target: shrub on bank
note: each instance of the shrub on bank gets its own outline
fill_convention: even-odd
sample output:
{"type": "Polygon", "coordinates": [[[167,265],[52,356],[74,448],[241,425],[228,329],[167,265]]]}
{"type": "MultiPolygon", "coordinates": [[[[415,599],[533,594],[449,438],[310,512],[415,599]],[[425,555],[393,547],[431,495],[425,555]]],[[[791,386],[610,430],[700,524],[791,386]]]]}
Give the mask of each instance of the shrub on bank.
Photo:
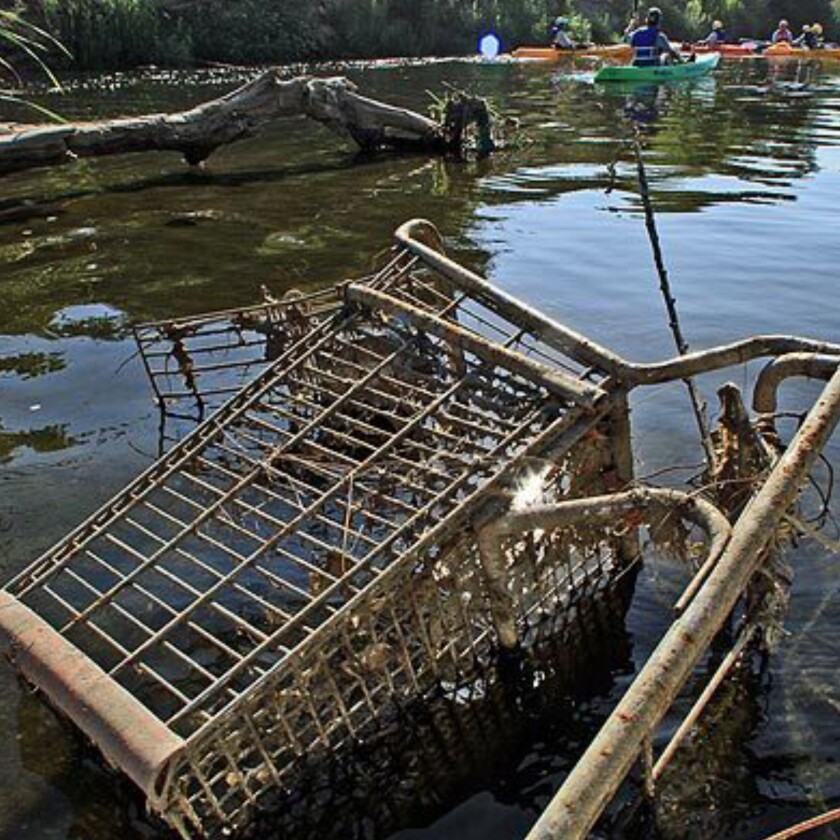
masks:
{"type": "MultiPolygon", "coordinates": [[[[465,54],[474,51],[479,34],[494,29],[507,49],[523,43],[546,42],[548,22],[559,13],[571,18],[580,37],[590,32],[597,41],[615,40],[627,24],[628,6],[626,0],[385,0],[0,0],[0,7],[22,9],[33,22],[44,25],[69,47],[77,69],[122,69],[150,64],[181,66],[203,61],[238,63],[280,63],[312,59],[465,54]]],[[[795,27],[817,20],[831,28],[840,15],[840,0],[712,0],[659,0],[665,12],[666,32],[677,38],[695,38],[707,32],[713,18],[723,17],[731,35],[766,37],[785,9],[795,27]]],[[[829,31],[829,36],[837,38],[840,33],[829,31]]]]}
{"type": "Polygon", "coordinates": [[[166,13],[161,4],[155,0],[39,0],[35,10],[41,23],[65,45],[73,56],[73,63],[76,68],[93,70],[124,69],[151,64],[174,66],[189,65],[193,60],[192,33],[182,20],[166,13]]]}

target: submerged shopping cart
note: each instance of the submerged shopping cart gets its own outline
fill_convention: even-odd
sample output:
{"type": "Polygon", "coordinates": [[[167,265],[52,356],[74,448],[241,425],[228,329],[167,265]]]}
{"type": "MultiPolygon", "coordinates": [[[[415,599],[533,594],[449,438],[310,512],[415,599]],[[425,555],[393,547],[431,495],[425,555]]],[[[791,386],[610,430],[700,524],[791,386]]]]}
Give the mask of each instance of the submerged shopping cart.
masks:
{"type": "MultiPolygon", "coordinates": [[[[201,391],[202,376],[241,376],[244,367],[259,366],[263,371],[131,485],[9,584],[1,596],[0,622],[19,668],[144,791],[151,807],[184,835],[242,828],[275,789],[288,783],[300,761],[366,735],[399,702],[475,678],[499,644],[492,580],[482,566],[472,531],[525,477],[551,464],[562,494],[594,493],[623,469],[609,425],[625,402],[587,353],[563,352],[534,336],[530,314],[426,245],[428,260],[403,241],[382,270],[362,283],[349,283],[315,309],[298,299],[209,320],[137,331],[154,382],[170,374],[185,383],[179,396],[208,402],[227,386],[216,381],[201,391]],[[229,343],[212,324],[237,324],[237,338],[229,343]]],[[[607,542],[549,569],[539,546],[529,546],[531,576],[522,571],[516,601],[518,620],[531,623],[591,587],[604,586],[623,561],[607,542]]]]}
{"type": "Polygon", "coordinates": [[[664,491],[630,491],[632,460],[627,393],[641,383],[666,381],[778,350],[759,341],[648,367],[630,363],[512,298],[446,257],[432,225],[414,221],[400,229],[387,263],[375,275],[314,297],[295,296],[249,309],[136,328],[137,339],[162,411],[187,401],[206,411],[231,392],[232,397],[105,506],[8,584],[0,595],[0,630],[19,669],[144,792],[150,808],[184,836],[222,836],[246,827],[293,780],[304,764],[374,735],[404,704],[480,681],[500,649],[526,648],[551,628],[552,619],[614,584],[639,556],[638,526],[652,519],[681,519],[705,531],[705,574],[730,536],[725,519],[707,502],[664,491]],[[554,510],[505,516],[530,488],[554,510]]]}

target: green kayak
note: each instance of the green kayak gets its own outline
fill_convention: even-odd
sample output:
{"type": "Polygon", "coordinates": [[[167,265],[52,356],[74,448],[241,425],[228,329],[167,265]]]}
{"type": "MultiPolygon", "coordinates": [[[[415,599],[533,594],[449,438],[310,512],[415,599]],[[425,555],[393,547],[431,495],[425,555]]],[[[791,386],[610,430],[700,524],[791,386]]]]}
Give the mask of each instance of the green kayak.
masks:
{"type": "Polygon", "coordinates": [[[680,64],[644,67],[626,66],[610,66],[602,68],[595,77],[595,82],[662,82],[695,78],[706,75],[716,68],[720,60],[720,53],[713,53],[707,55],[697,56],[695,61],[685,62],[680,64]]]}

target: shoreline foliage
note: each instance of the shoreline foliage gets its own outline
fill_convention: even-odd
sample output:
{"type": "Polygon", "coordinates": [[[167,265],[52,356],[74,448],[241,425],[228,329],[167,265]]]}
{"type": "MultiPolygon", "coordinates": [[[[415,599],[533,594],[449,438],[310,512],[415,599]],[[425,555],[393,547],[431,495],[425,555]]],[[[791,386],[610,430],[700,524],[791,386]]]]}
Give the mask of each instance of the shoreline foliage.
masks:
{"type": "MultiPolygon", "coordinates": [[[[617,41],[632,12],[630,0],[313,0],[304,4],[298,0],[0,0],[0,9],[17,12],[54,35],[73,54],[72,62],[57,54],[54,66],[77,70],[118,70],[150,65],[177,67],[216,62],[233,64],[288,63],[314,60],[472,54],[480,35],[492,30],[500,36],[505,50],[527,43],[545,43],[549,23],[558,13],[570,17],[574,33],[602,42],[617,41]]],[[[840,0],[659,0],[665,14],[665,29],[672,38],[691,39],[707,34],[712,19],[723,18],[732,38],[768,38],[780,17],[787,17],[796,30],[805,23],[822,22],[829,40],[840,40],[840,0]]]]}

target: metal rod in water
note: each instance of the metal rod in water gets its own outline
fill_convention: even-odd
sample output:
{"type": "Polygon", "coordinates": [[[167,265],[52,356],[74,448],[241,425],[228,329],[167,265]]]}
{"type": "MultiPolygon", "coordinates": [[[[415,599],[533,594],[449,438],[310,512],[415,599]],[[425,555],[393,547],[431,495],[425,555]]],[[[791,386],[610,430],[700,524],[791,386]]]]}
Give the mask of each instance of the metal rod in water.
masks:
{"type": "MultiPolygon", "coordinates": [[[[659,238],[640,141],[637,136],[633,143],[636,158],[640,193],[644,209],[646,225],[660,282],[660,288],[666,307],[669,319],[669,326],[673,335],[678,353],[682,356],[687,355],[690,348],[683,334],[676,305],[676,300],[673,296],[659,238]]],[[[688,390],[709,469],[713,469],[715,464],[715,455],[708,426],[704,414],[704,406],[694,381],[691,377],[686,377],[684,381],[688,390]]]]}

